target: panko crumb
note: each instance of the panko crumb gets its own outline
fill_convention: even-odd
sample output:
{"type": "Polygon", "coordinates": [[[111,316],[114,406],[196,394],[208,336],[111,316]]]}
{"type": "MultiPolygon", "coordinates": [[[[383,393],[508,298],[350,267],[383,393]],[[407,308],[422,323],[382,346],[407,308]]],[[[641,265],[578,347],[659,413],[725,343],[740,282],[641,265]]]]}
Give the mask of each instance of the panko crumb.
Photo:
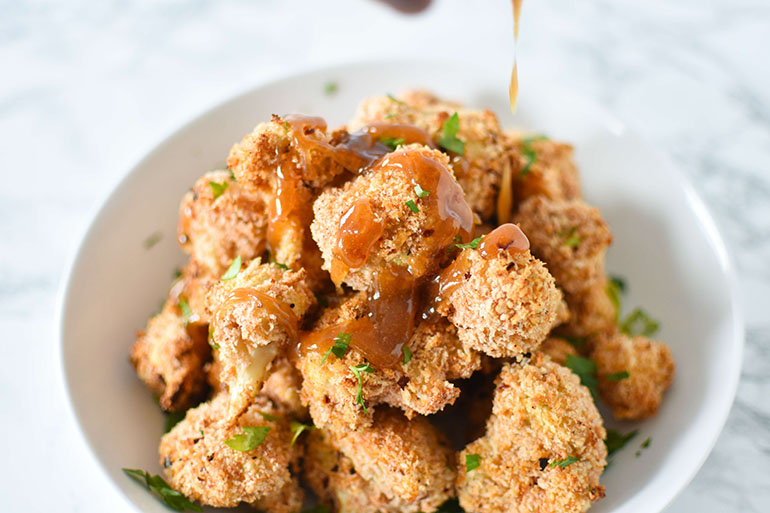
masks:
{"type": "Polygon", "coordinates": [[[444,123],[457,111],[459,121],[457,137],[465,143],[464,156],[451,154],[451,163],[456,177],[465,192],[466,199],[474,211],[485,221],[493,217],[502,170],[508,159],[504,146],[506,139],[495,114],[488,110],[479,110],[464,108],[458,103],[442,101],[430,93],[423,91],[406,91],[397,98],[390,96],[377,96],[366,99],[359,104],[356,114],[349,124],[352,131],[373,123],[412,124],[426,131],[431,137],[434,144],[438,147],[444,123]]]}
{"type": "Polygon", "coordinates": [[[307,482],[322,502],[338,513],[431,513],[453,495],[455,474],[452,452],[442,434],[423,417],[407,420],[398,410],[382,409],[377,412],[372,426],[354,432],[338,433],[325,430],[314,430],[309,434],[304,462],[304,471],[307,482]]]}
{"type": "Polygon", "coordinates": [[[615,330],[607,330],[592,338],[593,349],[590,357],[596,362],[599,381],[600,398],[610,406],[616,419],[623,420],[641,420],[656,415],[662,402],[665,390],[672,384],[675,372],[675,364],[670,350],[665,344],[640,336],[630,337],[615,330]],[[618,373],[628,372],[629,378],[617,379],[618,373]],[[615,374],[616,380],[606,378],[615,374]]]}
{"type": "Polygon", "coordinates": [[[495,357],[512,357],[534,350],[545,338],[557,321],[562,295],[545,266],[528,251],[513,253],[502,251],[490,259],[485,259],[478,250],[464,249],[452,265],[457,266],[463,277],[449,291],[437,309],[457,327],[460,339],[465,346],[495,357]]]}
{"type": "Polygon", "coordinates": [[[237,183],[229,171],[220,170],[207,173],[198,179],[190,191],[184,196],[180,206],[180,217],[178,229],[178,238],[183,250],[190,254],[191,258],[203,266],[209,276],[219,278],[237,256],[247,261],[261,255],[266,250],[267,222],[267,207],[261,197],[247,191],[237,183]]]}
{"type": "Polygon", "coordinates": [[[604,489],[598,482],[606,462],[605,430],[591,395],[570,370],[553,362],[545,355],[536,352],[531,359],[520,364],[506,364],[498,377],[492,415],[487,424],[486,434],[466,447],[459,455],[457,488],[460,505],[467,511],[478,513],[520,513],[535,511],[543,513],[583,512],[604,495],[604,489]],[[467,462],[477,458],[479,467],[466,471],[467,462]],[[557,462],[564,462],[569,458],[577,460],[561,467],[557,462]]]}
{"type": "MultiPolygon", "coordinates": [[[[303,377],[301,399],[308,407],[315,425],[340,431],[357,430],[371,425],[373,412],[380,403],[402,409],[408,417],[434,414],[455,401],[461,391],[449,380],[469,377],[480,365],[479,354],[460,344],[455,328],[442,318],[431,321],[424,321],[418,324],[407,345],[413,356],[406,365],[398,365],[392,368],[374,368],[374,373],[362,373],[362,397],[369,413],[355,400],[359,383],[349,367],[366,363],[363,356],[352,344],[342,360],[331,354],[322,365],[322,352],[310,351],[300,357],[296,363],[303,377]]],[[[357,293],[334,309],[328,309],[312,329],[317,330],[342,323],[366,315],[367,303],[365,294],[357,293]]]]}
{"type": "Polygon", "coordinates": [[[605,277],[602,281],[595,283],[589,288],[576,294],[565,293],[565,298],[569,311],[569,319],[564,323],[558,326],[556,330],[559,334],[574,337],[585,338],[604,330],[609,329],[616,325],[617,312],[616,305],[612,302],[608,290],[609,280],[605,277]]]}
{"type": "Polygon", "coordinates": [[[506,136],[505,150],[510,159],[513,182],[513,193],[516,204],[520,204],[531,197],[540,196],[556,201],[567,201],[581,198],[580,176],[573,160],[573,147],[568,144],[539,136],[524,135],[510,131],[506,136]]]}
{"type": "Polygon", "coordinates": [[[243,502],[256,505],[269,505],[271,513],[294,513],[301,509],[304,495],[296,478],[291,477],[289,467],[299,455],[297,449],[289,446],[292,435],[285,412],[263,397],[258,397],[250,407],[234,421],[227,420],[228,396],[221,394],[210,401],[188,411],[186,417],[161,439],[159,450],[160,464],[169,483],[173,488],[189,498],[214,507],[234,507],[243,502]],[[242,432],[242,427],[269,427],[265,440],[252,450],[242,452],[231,448],[224,443],[242,432]]]}
{"type": "Polygon", "coordinates": [[[558,286],[568,293],[575,294],[582,292],[605,279],[604,262],[606,251],[612,241],[612,236],[608,226],[601,216],[599,210],[579,200],[563,201],[554,201],[541,196],[535,196],[521,204],[516,220],[529,239],[532,253],[544,262],[555,279],[558,286]]]}

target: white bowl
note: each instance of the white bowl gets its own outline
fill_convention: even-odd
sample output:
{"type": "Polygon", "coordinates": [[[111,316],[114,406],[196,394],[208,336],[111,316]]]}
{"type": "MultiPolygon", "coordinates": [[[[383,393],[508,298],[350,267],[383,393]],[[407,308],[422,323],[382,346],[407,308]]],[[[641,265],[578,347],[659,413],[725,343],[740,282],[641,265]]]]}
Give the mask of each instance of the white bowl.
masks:
{"type": "Polygon", "coordinates": [[[157,445],[163,430],[163,416],[127,361],[134,335],[157,309],[183,256],[174,239],[179,198],[203,172],[222,166],[231,145],[272,113],[300,112],[323,115],[332,127],[350,118],[358,101],[367,96],[417,87],[430,89],[443,96],[495,111],[505,127],[519,126],[574,143],[587,200],[600,207],[616,238],[607,258],[610,272],[624,276],[631,287],[624,303],[642,306],[662,323],[659,338],[669,343],[676,359],[678,373],[658,416],[637,426],[641,433],[615,460],[602,479],[608,493],[592,512],[658,513],[688,483],[707,456],[728,414],[739,376],[743,340],[742,323],[736,299],[736,282],[726,248],[702,201],[670,161],[600,107],[561,88],[522,75],[519,113],[510,115],[506,95],[507,70],[491,71],[433,62],[381,62],[349,65],[306,73],[263,85],[216,107],[177,130],[132,169],[104,203],[85,236],[71,266],[60,297],[61,354],[69,397],[86,441],[105,472],[140,511],[165,513],[167,509],[121,472],[121,467],[142,468],[158,474],[157,445]],[[339,85],[336,95],[325,95],[323,85],[331,81],[339,85]],[[164,237],[148,250],[143,242],[157,232],[164,237]],[[649,436],[653,443],[636,458],[637,446],[649,436]]]}

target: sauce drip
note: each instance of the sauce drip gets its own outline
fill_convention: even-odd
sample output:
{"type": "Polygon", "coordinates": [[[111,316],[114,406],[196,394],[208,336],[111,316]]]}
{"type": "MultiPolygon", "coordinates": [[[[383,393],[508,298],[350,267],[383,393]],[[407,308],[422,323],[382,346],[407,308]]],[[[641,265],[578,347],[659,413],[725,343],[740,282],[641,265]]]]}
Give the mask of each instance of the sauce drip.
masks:
{"type": "MultiPolygon", "coordinates": [[[[227,323],[227,315],[234,309],[243,306],[263,309],[287,332],[290,339],[296,340],[298,333],[298,318],[290,307],[268,295],[250,287],[234,289],[227,297],[223,304],[218,308],[214,318],[214,325],[215,333],[220,327],[224,327],[227,323]]],[[[272,327],[266,322],[263,326],[266,335],[272,327]]]]}
{"type": "Polygon", "coordinates": [[[374,244],[380,239],[384,232],[384,227],[381,222],[376,219],[370,203],[366,198],[359,198],[341,218],[337,236],[337,241],[333,251],[335,258],[332,263],[331,273],[333,282],[339,285],[349,269],[359,268],[364,264],[374,244]]]}
{"type": "Polygon", "coordinates": [[[518,83],[517,60],[516,54],[519,31],[519,24],[522,0],[512,0],[514,24],[514,60],[509,87],[509,94],[510,108],[512,113],[516,112],[518,93],[518,83]]]}
{"type": "Polygon", "coordinates": [[[510,254],[527,251],[530,247],[528,238],[516,224],[508,223],[497,227],[484,237],[479,246],[478,250],[483,258],[487,260],[494,258],[502,251],[506,251],[510,254]]]}

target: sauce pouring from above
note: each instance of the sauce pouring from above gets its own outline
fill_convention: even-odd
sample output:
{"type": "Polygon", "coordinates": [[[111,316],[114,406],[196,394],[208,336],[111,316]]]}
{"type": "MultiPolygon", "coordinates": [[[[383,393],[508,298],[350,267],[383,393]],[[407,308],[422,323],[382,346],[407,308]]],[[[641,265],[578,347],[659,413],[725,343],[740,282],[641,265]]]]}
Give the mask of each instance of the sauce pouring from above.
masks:
{"type": "Polygon", "coordinates": [[[509,94],[510,108],[512,113],[516,113],[518,93],[518,82],[517,59],[517,45],[518,41],[520,16],[522,4],[522,0],[512,0],[514,24],[513,28],[514,38],[514,56],[513,65],[509,87],[509,94]]]}

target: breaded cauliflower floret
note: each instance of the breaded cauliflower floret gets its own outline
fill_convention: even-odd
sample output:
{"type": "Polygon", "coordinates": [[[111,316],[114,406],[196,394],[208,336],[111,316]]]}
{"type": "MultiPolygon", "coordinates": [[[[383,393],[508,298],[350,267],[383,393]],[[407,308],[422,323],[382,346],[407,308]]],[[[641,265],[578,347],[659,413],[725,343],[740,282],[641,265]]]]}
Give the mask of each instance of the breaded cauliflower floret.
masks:
{"type": "Polygon", "coordinates": [[[249,260],[262,254],[266,248],[267,224],[267,207],[262,198],[246,191],[234,180],[229,171],[214,171],[204,174],[183,198],[180,207],[180,218],[178,230],[179,240],[184,250],[197,262],[202,265],[209,276],[219,278],[237,256],[241,256],[244,260],[249,260]]]}
{"type": "Polygon", "coordinates": [[[407,420],[400,412],[390,409],[382,409],[376,413],[374,425],[354,432],[336,433],[324,430],[314,430],[309,434],[304,462],[305,477],[321,501],[340,513],[403,513],[432,512],[453,495],[455,472],[452,463],[453,454],[440,432],[423,417],[407,420]]]}
{"type": "Polygon", "coordinates": [[[313,207],[315,215],[311,228],[315,240],[322,252],[324,263],[323,268],[330,271],[336,283],[343,282],[357,290],[372,289],[377,274],[385,267],[407,269],[412,278],[418,278],[437,270],[438,261],[463,227],[469,233],[473,225],[473,214],[463,198],[463,193],[452,177],[446,155],[423,146],[411,145],[389,154],[380,161],[367,173],[347,183],[342,188],[329,188],[317,198],[313,207]],[[416,184],[430,192],[421,199],[415,191],[416,184]],[[349,239],[340,238],[352,233],[349,239]]]}
{"type": "Polygon", "coordinates": [[[590,206],[580,200],[564,201],[553,201],[541,196],[535,196],[522,203],[515,219],[529,239],[532,253],[546,263],[558,286],[568,293],[577,294],[605,280],[604,261],[606,251],[612,241],[610,230],[597,209],[590,206]]]}
{"type": "Polygon", "coordinates": [[[456,136],[466,144],[463,156],[451,154],[452,167],[471,207],[484,220],[491,219],[495,210],[495,201],[503,167],[508,159],[504,147],[505,138],[495,114],[488,110],[478,110],[463,108],[457,103],[443,101],[424,91],[406,91],[397,100],[390,96],[379,96],[366,99],[359,105],[356,115],[349,125],[352,131],[376,123],[414,125],[426,131],[431,137],[435,145],[439,146],[444,124],[454,113],[458,112],[459,128],[456,136]]]}
{"type": "Polygon", "coordinates": [[[562,296],[544,265],[527,251],[517,252],[500,251],[488,259],[483,256],[479,250],[465,249],[445,273],[458,275],[450,279],[454,282],[437,308],[440,313],[446,316],[458,329],[458,334],[463,345],[494,357],[511,357],[534,350],[545,338],[557,321],[562,296]]]}
{"type": "MultiPolygon", "coordinates": [[[[374,408],[377,404],[386,404],[403,409],[408,416],[433,414],[455,401],[460,392],[449,380],[469,377],[480,365],[479,355],[460,344],[454,327],[443,319],[438,319],[433,322],[424,321],[417,326],[407,345],[413,356],[406,365],[377,368],[371,373],[362,372],[362,397],[368,412],[356,400],[358,380],[349,367],[365,364],[364,356],[355,348],[355,340],[351,339],[351,345],[342,360],[331,354],[322,365],[323,351],[306,351],[296,363],[303,377],[301,400],[308,406],[315,425],[332,428],[336,431],[353,430],[370,425],[374,408]]],[[[343,325],[348,321],[366,316],[367,302],[365,294],[358,293],[345,301],[337,308],[327,310],[313,329],[320,330],[330,326],[343,325]]]]}
{"type": "Polygon", "coordinates": [[[208,331],[204,303],[204,299],[209,281],[201,277],[199,267],[192,262],[185,267],[180,277],[172,286],[161,312],[149,320],[146,328],[138,334],[137,340],[131,348],[130,359],[140,379],[145,382],[157,397],[162,409],[169,411],[184,411],[204,398],[207,386],[204,365],[212,357],[207,338],[208,331]]]}
{"type": "Polygon", "coordinates": [[[511,171],[513,179],[513,192],[515,203],[520,204],[533,196],[541,196],[556,201],[566,201],[581,198],[580,176],[573,160],[573,147],[568,144],[556,141],[540,136],[530,136],[518,134],[508,134],[505,146],[511,161],[511,171]]]}
{"type": "Polygon", "coordinates": [[[654,341],[642,336],[630,337],[615,330],[608,330],[592,338],[593,348],[591,357],[596,363],[599,380],[599,390],[601,398],[610,406],[616,419],[625,420],[641,420],[657,414],[665,391],[674,380],[675,366],[670,349],[663,343],[654,341]],[[622,372],[627,372],[630,377],[617,379],[622,372]],[[606,379],[610,375],[616,379],[606,379]]]}
{"type": "Polygon", "coordinates": [[[274,406],[270,400],[259,396],[249,408],[233,422],[227,419],[228,395],[220,394],[210,401],[188,411],[186,417],[161,439],[159,450],[160,462],[171,487],[193,500],[216,507],[234,507],[243,502],[257,505],[270,504],[272,513],[290,513],[299,511],[303,501],[303,493],[296,478],[291,477],[289,467],[298,456],[297,449],[290,447],[292,434],[284,411],[274,406]],[[242,433],[244,427],[269,427],[265,440],[251,450],[242,452],[228,446],[225,442],[242,433]]]}
{"type": "Polygon", "coordinates": [[[538,349],[538,351],[543,353],[550,357],[552,360],[560,365],[565,365],[566,363],[567,356],[577,356],[578,352],[574,345],[562,338],[554,336],[549,336],[541,345],[538,349]]]}
{"type": "Polygon", "coordinates": [[[605,429],[589,391],[581,385],[577,375],[537,352],[528,363],[506,365],[498,376],[492,415],[488,421],[486,435],[466,447],[459,455],[460,471],[458,475],[457,488],[460,504],[465,510],[480,513],[520,513],[535,511],[542,513],[565,513],[586,511],[592,502],[605,495],[599,479],[606,462],[605,429]],[[465,471],[467,464],[478,461],[478,468],[465,471]]]}
{"type": "Polygon", "coordinates": [[[233,398],[232,405],[243,409],[260,389],[270,364],[279,353],[298,341],[298,321],[315,303],[315,297],[307,284],[306,272],[302,269],[298,271],[286,271],[273,264],[262,264],[259,258],[254,260],[233,279],[216,283],[211,289],[207,297],[207,308],[212,316],[211,339],[219,351],[218,357],[221,362],[220,380],[227,383],[233,398]]]}
{"type": "Polygon", "coordinates": [[[558,333],[575,337],[586,337],[612,327],[616,325],[617,310],[608,293],[608,281],[606,276],[602,281],[596,282],[589,288],[576,294],[565,293],[565,297],[569,310],[569,320],[557,328],[558,333]]]}

